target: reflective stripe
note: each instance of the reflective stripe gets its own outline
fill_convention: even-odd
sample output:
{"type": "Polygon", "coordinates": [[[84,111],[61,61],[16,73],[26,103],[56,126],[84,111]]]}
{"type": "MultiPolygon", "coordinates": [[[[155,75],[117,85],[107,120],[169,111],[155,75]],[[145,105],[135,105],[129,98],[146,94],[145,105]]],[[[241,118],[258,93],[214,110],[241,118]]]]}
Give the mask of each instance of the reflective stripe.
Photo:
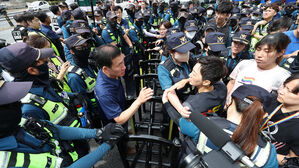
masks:
{"type": "Polygon", "coordinates": [[[4,151],[0,151],[0,167],[3,168],[7,168],[10,155],[10,152],[4,151]]]}
{"type": "Polygon", "coordinates": [[[208,152],[212,151],[212,149],[206,146],[206,144],[208,140],[208,138],[204,133],[200,132],[199,136],[198,145],[197,143],[197,148],[200,152],[204,154],[204,153],[208,153],[208,152]]]}
{"type": "MultiPolygon", "coordinates": [[[[85,83],[87,88],[87,93],[89,93],[93,92],[94,88],[96,84],[96,78],[93,78],[88,75],[84,70],[76,66],[72,65],[68,68],[68,73],[74,73],[78,75],[85,83]]],[[[96,74],[95,71],[94,73],[96,74]]]]}
{"type": "MultiPolygon", "coordinates": [[[[49,122],[50,121],[55,124],[61,124],[61,121],[67,117],[68,113],[68,109],[64,106],[62,102],[56,102],[52,101],[31,93],[28,93],[22,100],[21,98],[21,102],[27,104],[31,104],[41,108],[46,112],[47,112],[50,118],[49,122]]],[[[71,122],[71,125],[75,125],[78,123],[73,123],[75,122],[79,122],[75,120],[72,124],[71,122]]]]}
{"type": "Polygon", "coordinates": [[[251,156],[250,159],[252,159],[256,166],[261,167],[263,167],[267,162],[271,153],[271,143],[269,142],[267,142],[266,146],[263,148],[262,148],[258,146],[255,149],[255,150],[251,156]]]}

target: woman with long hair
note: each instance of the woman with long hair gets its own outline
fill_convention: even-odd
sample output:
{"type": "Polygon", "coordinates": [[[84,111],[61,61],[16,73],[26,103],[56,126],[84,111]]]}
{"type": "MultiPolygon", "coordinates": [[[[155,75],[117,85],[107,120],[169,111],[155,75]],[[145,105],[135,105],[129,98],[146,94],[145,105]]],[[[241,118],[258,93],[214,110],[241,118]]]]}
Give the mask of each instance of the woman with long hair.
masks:
{"type": "MultiPolygon", "coordinates": [[[[256,85],[242,85],[233,92],[231,101],[227,111],[227,118],[217,117],[208,118],[230,135],[234,143],[238,144],[248,157],[254,162],[257,167],[278,167],[278,162],[276,156],[275,146],[265,139],[260,130],[263,120],[266,115],[267,108],[271,105],[272,97],[268,91],[256,85]]],[[[209,140],[207,136],[203,133],[191,122],[184,118],[180,118],[179,123],[179,128],[182,133],[190,137],[195,141],[197,149],[202,153],[207,153],[213,150],[218,150],[218,148],[209,140]]],[[[168,102],[166,94],[167,95],[168,90],[165,90],[162,100],[164,104],[168,102]]],[[[174,107],[169,107],[167,111],[168,111],[174,107]]],[[[192,113],[198,112],[195,110],[190,112],[192,113]]]]}

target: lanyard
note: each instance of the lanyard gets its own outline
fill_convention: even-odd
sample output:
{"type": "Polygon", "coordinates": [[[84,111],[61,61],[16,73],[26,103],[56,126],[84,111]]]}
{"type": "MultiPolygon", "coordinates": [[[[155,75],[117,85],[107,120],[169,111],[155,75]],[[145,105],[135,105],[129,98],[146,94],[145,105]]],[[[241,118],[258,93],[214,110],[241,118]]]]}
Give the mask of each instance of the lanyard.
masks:
{"type": "Polygon", "coordinates": [[[266,120],[263,124],[260,130],[264,130],[275,125],[277,125],[283,122],[287,121],[296,117],[299,116],[299,112],[298,111],[295,113],[291,115],[277,121],[271,124],[266,126],[266,125],[271,118],[276,114],[276,112],[280,110],[282,106],[282,104],[280,105],[268,116],[266,120]]]}

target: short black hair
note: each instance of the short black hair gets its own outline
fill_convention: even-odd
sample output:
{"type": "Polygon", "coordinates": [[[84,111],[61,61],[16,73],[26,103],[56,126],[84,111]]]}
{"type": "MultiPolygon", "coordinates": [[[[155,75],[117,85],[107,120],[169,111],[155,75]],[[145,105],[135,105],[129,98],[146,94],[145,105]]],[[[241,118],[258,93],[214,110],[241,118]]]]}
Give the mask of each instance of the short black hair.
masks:
{"type": "Polygon", "coordinates": [[[210,85],[213,85],[226,75],[228,71],[225,65],[223,60],[218,57],[214,56],[208,56],[204,57],[200,57],[197,62],[201,64],[201,69],[200,71],[202,76],[202,80],[208,80],[211,82],[210,85]]]}
{"type": "Polygon", "coordinates": [[[123,12],[123,8],[120,6],[115,6],[113,9],[113,11],[116,11],[120,9],[121,11],[122,12],[123,12]]]}
{"type": "Polygon", "coordinates": [[[26,21],[28,21],[33,22],[31,21],[35,18],[33,17],[36,17],[34,13],[28,13],[24,15],[26,21]]]}
{"type": "Polygon", "coordinates": [[[73,10],[79,7],[79,5],[75,3],[73,3],[69,5],[71,10],[73,10]]]}
{"type": "Polygon", "coordinates": [[[58,11],[59,11],[59,7],[57,5],[53,5],[49,7],[49,9],[53,14],[57,15],[58,11]]]}
{"type": "Polygon", "coordinates": [[[255,45],[255,49],[263,45],[268,45],[270,49],[273,49],[279,52],[287,48],[288,45],[291,41],[289,37],[283,33],[275,33],[273,34],[269,34],[264,37],[255,45]]]}
{"type": "Polygon", "coordinates": [[[225,13],[230,14],[232,12],[233,6],[231,2],[229,1],[225,1],[221,2],[218,6],[217,5],[216,12],[222,13],[225,13]]]}
{"type": "Polygon", "coordinates": [[[96,60],[97,65],[101,68],[104,68],[102,67],[106,66],[110,68],[112,65],[112,60],[117,57],[121,55],[121,52],[119,48],[113,45],[109,44],[106,45],[102,45],[94,49],[93,56],[96,60]]]}
{"type": "Polygon", "coordinates": [[[37,18],[43,23],[45,22],[48,16],[45,12],[40,12],[36,14],[37,18]]]}
{"type": "Polygon", "coordinates": [[[24,14],[17,14],[13,16],[14,20],[18,23],[20,23],[24,21],[25,21],[25,19],[23,15],[24,14]]]}
{"type": "MultiPolygon", "coordinates": [[[[294,80],[299,79],[299,73],[295,73],[293,74],[284,81],[284,85],[285,85],[290,82],[294,80]]],[[[297,84],[297,85],[292,91],[292,93],[297,94],[299,91],[299,84],[297,84]]]]}

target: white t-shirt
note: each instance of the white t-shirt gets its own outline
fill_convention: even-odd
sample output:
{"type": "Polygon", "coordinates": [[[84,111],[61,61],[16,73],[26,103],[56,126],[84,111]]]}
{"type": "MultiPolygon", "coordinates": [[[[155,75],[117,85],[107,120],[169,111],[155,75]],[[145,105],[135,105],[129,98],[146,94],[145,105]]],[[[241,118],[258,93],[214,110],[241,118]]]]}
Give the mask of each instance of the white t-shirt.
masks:
{"type": "Polygon", "coordinates": [[[290,76],[290,72],[278,66],[278,65],[273,68],[269,70],[263,70],[258,68],[255,59],[250,59],[252,60],[244,60],[239,63],[234,69],[230,75],[230,79],[235,79],[235,83],[231,92],[230,93],[229,98],[231,94],[235,90],[240,86],[244,84],[253,84],[261,87],[265,89],[270,92],[273,91],[277,91],[286,79],[290,76]]]}

